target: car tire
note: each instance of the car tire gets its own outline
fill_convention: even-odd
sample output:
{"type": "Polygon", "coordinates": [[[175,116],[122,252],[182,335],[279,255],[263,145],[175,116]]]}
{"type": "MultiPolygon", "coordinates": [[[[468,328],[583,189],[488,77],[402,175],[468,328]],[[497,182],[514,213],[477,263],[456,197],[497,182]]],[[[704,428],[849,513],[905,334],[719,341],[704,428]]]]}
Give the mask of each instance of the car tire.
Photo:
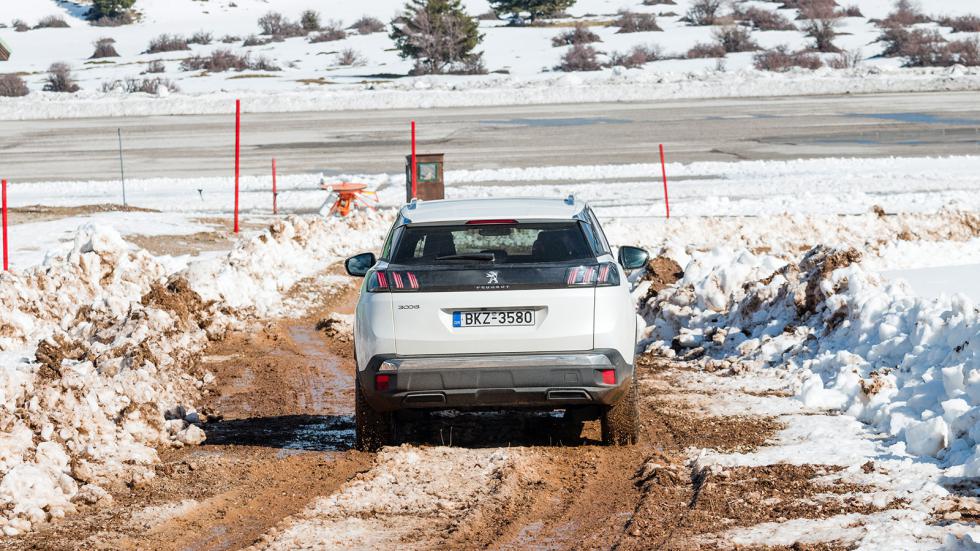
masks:
{"type": "Polygon", "coordinates": [[[603,409],[600,420],[601,426],[602,442],[607,445],[631,445],[637,443],[639,436],[638,387],[635,371],[633,378],[627,391],[617,401],[603,409]]]}
{"type": "Polygon", "coordinates": [[[365,398],[360,383],[355,379],[355,409],[356,449],[364,451],[376,451],[385,446],[393,443],[394,437],[394,417],[392,413],[379,412],[373,409],[365,398]]]}

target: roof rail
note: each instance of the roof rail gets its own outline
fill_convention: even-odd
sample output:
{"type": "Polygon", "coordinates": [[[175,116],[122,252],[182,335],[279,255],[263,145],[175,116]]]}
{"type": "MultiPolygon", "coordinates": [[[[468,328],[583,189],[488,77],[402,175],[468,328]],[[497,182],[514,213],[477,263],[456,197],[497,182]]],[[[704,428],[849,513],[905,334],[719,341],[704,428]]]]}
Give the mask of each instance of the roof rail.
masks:
{"type": "Polygon", "coordinates": [[[570,194],[565,198],[564,202],[569,205],[574,205],[575,203],[575,199],[574,194],[570,194]]]}
{"type": "Polygon", "coordinates": [[[420,200],[416,198],[412,198],[407,208],[410,209],[414,210],[417,206],[417,205],[420,201],[420,200]]]}

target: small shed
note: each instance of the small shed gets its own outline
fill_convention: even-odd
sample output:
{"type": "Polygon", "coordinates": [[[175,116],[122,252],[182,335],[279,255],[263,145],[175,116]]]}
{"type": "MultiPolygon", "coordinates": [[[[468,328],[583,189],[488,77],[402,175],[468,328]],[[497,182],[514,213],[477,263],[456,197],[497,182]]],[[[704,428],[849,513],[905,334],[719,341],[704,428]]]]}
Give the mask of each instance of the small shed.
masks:
{"type": "Polygon", "coordinates": [[[9,46],[0,38],[0,61],[5,61],[9,60],[11,53],[9,46]]]}

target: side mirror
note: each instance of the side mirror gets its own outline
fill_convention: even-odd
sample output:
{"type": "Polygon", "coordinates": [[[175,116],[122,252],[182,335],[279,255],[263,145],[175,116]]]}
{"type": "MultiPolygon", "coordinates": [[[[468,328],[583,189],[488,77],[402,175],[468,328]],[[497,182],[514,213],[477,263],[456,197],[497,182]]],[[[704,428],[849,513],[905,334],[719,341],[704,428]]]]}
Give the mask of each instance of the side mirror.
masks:
{"type": "Polygon", "coordinates": [[[357,277],[364,277],[371,268],[375,265],[377,261],[374,253],[367,252],[369,253],[362,253],[349,258],[345,261],[345,267],[348,274],[357,277]]]}
{"type": "Polygon", "coordinates": [[[629,246],[623,246],[619,248],[618,261],[624,269],[629,270],[637,269],[643,267],[647,262],[650,254],[645,250],[640,248],[629,246]]]}

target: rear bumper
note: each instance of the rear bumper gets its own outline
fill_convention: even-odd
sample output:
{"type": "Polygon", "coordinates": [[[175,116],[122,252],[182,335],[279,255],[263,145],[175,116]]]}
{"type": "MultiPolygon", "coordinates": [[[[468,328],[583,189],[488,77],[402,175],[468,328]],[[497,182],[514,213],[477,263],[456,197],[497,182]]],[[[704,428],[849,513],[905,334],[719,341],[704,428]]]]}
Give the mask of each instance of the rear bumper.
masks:
{"type": "Polygon", "coordinates": [[[367,401],[377,411],[390,411],[402,409],[462,409],[492,407],[562,408],[573,405],[611,404],[623,394],[632,382],[634,368],[613,348],[573,353],[424,356],[379,355],[372,358],[365,369],[358,372],[357,378],[367,401]],[[388,390],[376,390],[375,379],[379,375],[389,375],[388,390]],[[603,384],[603,370],[615,370],[615,384],[603,384]]]}

